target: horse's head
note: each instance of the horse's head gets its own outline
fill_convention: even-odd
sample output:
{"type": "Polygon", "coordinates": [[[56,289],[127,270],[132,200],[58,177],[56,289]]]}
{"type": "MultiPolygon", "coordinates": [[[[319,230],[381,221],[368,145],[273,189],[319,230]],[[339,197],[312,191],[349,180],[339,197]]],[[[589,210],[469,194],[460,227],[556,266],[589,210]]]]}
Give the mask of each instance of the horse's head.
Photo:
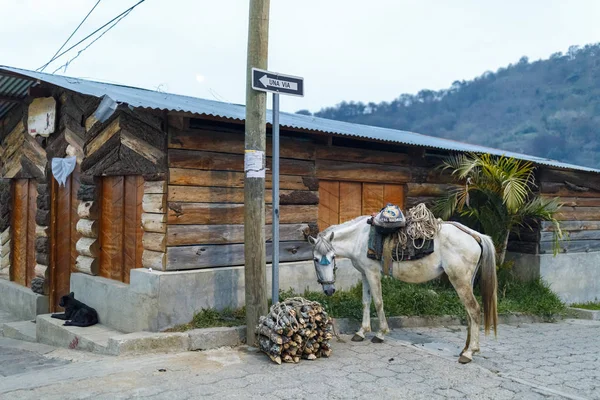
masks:
{"type": "Polygon", "coordinates": [[[335,261],[335,252],[331,242],[334,237],[334,233],[333,232],[327,237],[321,234],[318,235],[316,239],[310,236],[308,238],[309,242],[313,245],[313,258],[318,282],[322,285],[324,293],[328,296],[334,295],[335,289],[335,273],[337,268],[335,261]]]}

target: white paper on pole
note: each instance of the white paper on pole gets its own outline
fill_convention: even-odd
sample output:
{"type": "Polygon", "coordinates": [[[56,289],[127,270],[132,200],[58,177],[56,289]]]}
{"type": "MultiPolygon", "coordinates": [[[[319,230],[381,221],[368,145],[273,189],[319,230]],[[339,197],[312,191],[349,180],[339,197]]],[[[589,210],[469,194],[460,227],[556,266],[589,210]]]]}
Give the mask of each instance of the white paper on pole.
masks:
{"type": "Polygon", "coordinates": [[[76,157],[72,157],[62,158],[52,158],[52,173],[55,179],[56,179],[60,186],[65,186],[67,177],[74,171],[76,164],[76,157]]]}
{"type": "Polygon", "coordinates": [[[265,178],[265,154],[263,151],[253,150],[245,150],[245,173],[248,178],[265,178]]]}

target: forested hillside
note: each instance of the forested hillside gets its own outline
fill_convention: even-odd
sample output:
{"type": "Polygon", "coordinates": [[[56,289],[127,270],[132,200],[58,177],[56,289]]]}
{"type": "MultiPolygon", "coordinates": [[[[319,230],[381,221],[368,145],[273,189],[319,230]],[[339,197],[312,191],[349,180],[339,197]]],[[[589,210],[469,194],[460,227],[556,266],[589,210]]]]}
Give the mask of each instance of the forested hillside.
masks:
{"type": "MultiPolygon", "coordinates": [[[[438,91],[423,90],[415,95],[403,94],[391,102],[371,103],[343,102],[334,107],[325,108],[314,114],[320,117],[405,130],[513,151],[535,155],[592,167],[600,168],[600,43],[583,47],[572,46],[566,54],[555,53],[549,59],[530,62],[527,57],[522,57],[519,62],[493,72],[487,72],[472,81],[455,81],[450,88],[438,91]]],[[[304,110],[298,113],[310,114],[304,110]]]]}

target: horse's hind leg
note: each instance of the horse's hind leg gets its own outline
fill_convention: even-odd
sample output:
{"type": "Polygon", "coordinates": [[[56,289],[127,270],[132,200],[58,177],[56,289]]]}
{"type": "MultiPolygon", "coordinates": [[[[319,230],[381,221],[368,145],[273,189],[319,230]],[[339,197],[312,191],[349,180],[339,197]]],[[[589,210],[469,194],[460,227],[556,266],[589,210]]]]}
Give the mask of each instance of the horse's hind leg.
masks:
{"type": "Polygon", "coordinates": [[[365,274],[363,272],[362,277],[362,296],[363,316],[361,328],[355,334],[352,338],[352,341],[359,342],[365,340],[365,333],[371,331],[370,320],[370,315],[371,295],[369,283],[367,279],[365,274]]]}
{"type": "Polygon", "coordinates": [[[461,353],[459,360],[460,363],[467,363],[472,361],[472,354],[479,351],[479,335],[480,313],[480,307],[472,291],[471,280],[469,277],[457,277],[449,274],[449,278],[464,306],[467,312],[468,326],[468,330],[467,339],[465,347],[461,353]]]}

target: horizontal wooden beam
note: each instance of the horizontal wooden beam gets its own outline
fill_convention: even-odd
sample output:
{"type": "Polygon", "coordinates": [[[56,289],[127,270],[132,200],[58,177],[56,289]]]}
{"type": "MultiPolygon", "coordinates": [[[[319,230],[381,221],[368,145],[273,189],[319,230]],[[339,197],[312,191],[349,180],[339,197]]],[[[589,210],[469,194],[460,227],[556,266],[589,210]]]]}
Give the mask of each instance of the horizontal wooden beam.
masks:
{"type": "Polygon", "coordinates": [[[364,182],[385,183],[404,183],[412,181],[411,167],[372,164],[317,160],[316,165],[317,170],[316,173],[317,178],[324,179],[364,182]]]}
{"type": "Polygon", "coordinates": [[[411,161],[411,157],[407,154],[396,152],[390,152],[373,150],[361,148],[357,148],[334,146],[318,146],[316,149],[316,155],[317,159],[324,160],[344,161],[366,163],[397,165],[409,165],[411,161]]]}
{"type": "MultiPolygon", "coordinates": [[[[178,149],[198,150],[223,153],[244,154],[244,133],[224,132],[214,131],[203,129],[195,129],[182,131],[175,129],[171,129],[169,137],[169,148],[178,149]]],[[[283,158],[289,158],[307,160],[315,160],[315,146],[313,141],[281,136],[280,141],[280,156],[283,158]]],[[[269,140],[266,145],[266,152],[269,157],[271,154],[271,150],[272,142],[269,140]]]]}
{"type": "MultiPolygon", "coordinates": [[[[559,253],[582,253],[596,251],[600,251],[600,240],[570,240],[568,241],[561,241],[559,245],[560,247],[559,253]]],[[[540,254],[553,254],[553,242],[549,241],[540,243],[540,254]]]]}
{"type": "MultiPolygon", "coordinates": [[[[560,197],[558,201],[564,205],[562,206],[575,207],[600,207],[600,193],[599,197],[593,198],[595,197],[560,197]]],[[[541,194],[546,199],[550,199],[556,197],[551,195],[545,194],[541,194]]]]}
{"type": "MultiPolygon", "coordinates": [[[[244,204],[195,203],[186,203],[168,202],[168,224],[181,224],[216,225],[229,224],[242,224],[244,220],[244,204]]],[[[318,209],[318,205],[282,205],[280,208],[280,224],[293,223],[309,223],[317,221],[318,209]]],[[[271,206],[266,205],[266,223],[269,224],[272,220],[271,206]]]]}
{"type": "Polygon", "coordinates": [[[559,212],[555,213],[555,218],[560,221],[567,220],[577,220],[581,221],[588,220],[600,220],[600,207],[562,207],[559,212]]]}
{"type": "MultiPolygon", "coordinates": [[[[592,230],[600,230],[600,221],[561,221],[559,225],[562,231],[569,231],[592,230]]],[[[555,230],[554,223],[547,221],[541,221],[541,227],[542,231],[551,231],[555,230]]]]}
{"type": "Polygon", "coordinates": [[[460,187],[457,185],[446,184],[428,183],[407,183],[407,196],[412,197],[438,197],[443,196],[454,190],[458,189],[460,187]]]}
{"type": "MultiPolygon", "coordinates": [[[[167,243],[168,246],[194,245],[215,244],[232,244],[244,242],[244,225],[240,224],[234,225],[172,225],[168,228],[167,243]]],[[[308,233],[309,228],[308,224],[281,224],[279,231],[281,241],[300,241],[305,240],[305,233],[308,233]]],[[[265,225],[265,237],[266,241],[272,240],[272,225],[265,225]]]]}
{"type": "MultiPolygon", "coordinates": [[[[218,171],[178,168],[169,168],[169,185],[182,185],[212,187],[219,187],[244,188],[244,173],[231,171],[218,171]]],[[[318,190],[318,179],[311,177],[292,175],[280,175],[280,189],[285,190],[318,190]]],[[[266,173],[265,185],[267,189],[272,189],[272,174],[266,173]]]]}
{"type": "MultiPolygon", "coordinates": [[[[567,231],[563,232],[563,241],[584,240],[600,240],[600,230],[583,230],[581,231],[567,231]]],[[[541,232],[540,242],[553,241],[554,239],[554,232],[550,231],[541,232]]]]}
{"type": "MultiPolygon", "coordinates": [[[[168,189],[168,201],[173,202],[187,202],[210,203],[244,203],[244,188],[238,188],[208,187],[186,186],[176,186],[170,185],[168,189]]],[[[317,191],[308,191],[280,190],[280,204],[318,204],[319,197],[317,191]]],[[[269,189],[265,191],[265,203],[269,204],[272,203],[272,190],[269,189]]]]}
{"type": "Polygon", "coordinates": [[[550,182],[546,182],[542,181],[540,184],[540,192],[547,197],[571,197],[600,198],[600,191],[590,190],[582,191],[574,190],[574,188],[564,183],[550,182]]]}
{"type": "MultiPolygon", "coordinates": [[[[214,152],[176,149],[171,149],[168,156],[169,162],[169,167],[195,169],[217,171],[227,171],[244,172],[244,154],[231,154],[214,152]]],[[[315,172],[314,161],[285,158],[280,158],[280,174],[285,175],[290,175],[313,176],[315,172]]],[[[271,157],[266,157],[266,169],[271,170],[271,157]]]]}
{"type": "MultiPolygon", "coordinates": [[[[167,248],[167,270],[195,269],[213,267],[238,266],[244,264],[244,244],[233,244],[231,245],[210,245],[194,246],[172,247],[167,248]]],[[[312,245],[306,241],[295,241],[291,242],[280,242],[280,262],[286,262],[308,260],[312,259],[312,245]]],[[[272,243],[266,243],[267,255],[267,262],[270,262],[272,258],[272,243]]]]}
{"type": "Polygon", "coordinates": [[[549,168],[541,168],[540,177],[541,182],[553,182],[564,183],[568,186],[585,188],[600,191],[600,180],[597,173],[590,172],[561,170],[549,168]]]}
{"type": "Polygon", "coordinates": [[[142,227],[145,232],[149,232],[164,233],[167,231],[167,215],[160,213],[142,213],[141,218],[142,227]]]}

